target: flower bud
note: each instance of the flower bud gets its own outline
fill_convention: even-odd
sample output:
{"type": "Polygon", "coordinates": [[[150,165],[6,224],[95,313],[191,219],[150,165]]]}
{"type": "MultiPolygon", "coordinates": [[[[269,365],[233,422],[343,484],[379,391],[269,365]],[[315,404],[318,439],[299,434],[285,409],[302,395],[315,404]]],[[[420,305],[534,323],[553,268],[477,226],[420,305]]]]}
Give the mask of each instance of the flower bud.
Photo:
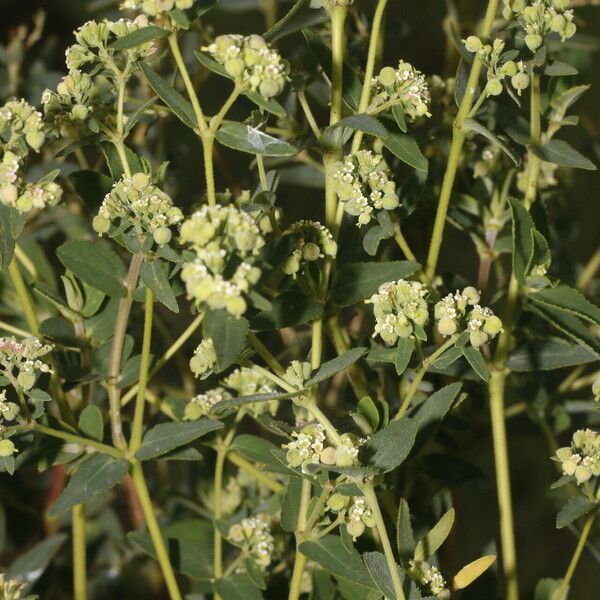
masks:
{"type": "Polygon", "coordinates": [[[224,64],[225,69],[229,75],[235,79],[241,78],[244,73],[245,69],[245,64],[244,60],[238,58],[226,61],[224,64]]]}
{"type": "Polygon", "coordinates": [[[16,451],[14,443],[9,439],[0,440],[0,457],[5,458],[11,457],[16,451]]]}
{"type": "Polygon", "coordinates": [[[348,496],[335,492],[329,496],[326,504],[328,509],[332,511],[337,512],[341,510],[346,507],[349,499],[348,496]]]}
{"type": "Polygon", "coordinates": [[[320,459],[322,463],[328,465],[332,465],[337,464],[336,455],[336,449],[333,447],[326,447],[320,454],[320,459]]]}
{"type": "Polygon", "coordinates": [[[468,51],[474,53],[479,51],[482,47],[482,43],[480,39],[476,36],[470,35],[465,41],[465,46],[468,51]]]}
{"type": "Polygon", "coordinates": [[[450,336],[456,333],[457,329],[457,325],[455,321],[447,317],[443,317],[438,323],[437,327],[439,332],[443,336],[450,336]]]}
{"type": "Polygon", "coordinates": [[[247,306],[245,300],[240,296],[229,298],[226,303],[226,309],[229,313],[235,317],[240,317],[246,310],[247,306]]]}
{"type": "Polygon", "coordinates": [[[30,390],[33,386],[35,384],[36,378],[32,372],[22,371],[17,377],[17,384],[24,390],[30,390]]]}
{"type": "Polygon", "coordinates": [[[312,242],[307,242],[304,246],[302,250],[303,258],[306,260],[311,262],[317,260],[320,256],[320,249],[318,245],[312,242]]]}
{"type": "Polygon", "coordinates": [[[89,109],[85,106],[81,104],[76,104],[71,110],[71,115],[74,120],[81,121],[85,121],[87,118],[89,113],[89,109]]]}
{"type": "Polygon", "coordinates": [[[361,521],[356,521],[354,520],[347,523],[346,527],[348,532],[353,539],[360,537],[364,533],[366,528],[365,524],[361,521]]]}
{"type": "Polygon", "coordinates": [[[153,236],[154,240],[159,246],[163,246],[166,244],[168,244],[172,237],[171,230],[167,227],[160,227],[154,231],[153,236]]]}
{"type": "Polygon", "coordinates": [[[508,61],[502,65],[502,71],[505,75],[513,77],[517,72],[517,65],[514,61],[510,60],[508,61]]]}
{"type": "Polygon", "coordinates": [[[110,220],[105,217],[101,215],[97,215],[93,218],[92,225],[93,229],[100,235],[106,233],[110,228],[110,220]]]}
{"type": "Polygon", "coordinates": [[[530,78],[528,74],[524,72],[519,72],[511,78],[511,83],[514,88],[520,92],[528,87],[530,82],[530,78]]]}
{"type": "Polygon", "coordinates": [[[470,340],[471,344],[474,348],[478,348],[487,343],[488,339],[488,335],[482,331],[475,330],[470,332],[470,340]]]}
{"type": "Polygon", "coordinates": [[[494,315],[487,318],[483,326],[483,330],[486,334],[492,338],[502,331],[502,322],[500,318],[494,315]]]}
{"type": "Polygon", "coordinates": [[[534,33],[530,33],[525,36],[525,42],[528,48],[533,52],[534,52],[542,45],[543,41],[542,37],[538,34],[534,33]]]}
{"type": "Polygon", "coordinates": [[[382,68],[379,74],[379,80],[381,84],[387,87],[391,87],[396,83],[397,79],[397,74],[395,69],[391,67],[387,66],[387,67],[382,68]]]}
{"type": "Polygon", "coordinates": [[[499,78],[489,79],[485,89],[487,94],[491,96],[496,96],[501,94],[503,89],[502,83],[499,78]]]}
{"type": "Polygon", "coordinates": [[[0,414],[4,419],[8,421],[12,421],[19,415],[20,409],[18,405],[12,402],[3,402],[3,408],[0,414]]]}

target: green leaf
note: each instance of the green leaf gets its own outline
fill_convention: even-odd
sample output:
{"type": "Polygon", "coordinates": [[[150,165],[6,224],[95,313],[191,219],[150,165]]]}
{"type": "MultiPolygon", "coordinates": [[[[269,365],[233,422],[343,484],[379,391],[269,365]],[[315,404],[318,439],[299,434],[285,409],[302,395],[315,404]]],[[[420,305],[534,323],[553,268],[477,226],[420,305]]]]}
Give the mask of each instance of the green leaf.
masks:
{"type": "Polygon", "coordinates": [[[259,589],[246,572],[239,574],[234,574],[225,579],[219,579],[215,581],[214,586],[216,591],[223,600],[262,600],[263,596],[259,589]]]}
{"type": "Polygon", "coordinates": [[[148,25],[123,36],[113,42],[108,46],[112,49],[120,50],[134,48],[141,45],[156,39],[167,37],[172,33],[169,31],[153,25],[148,25]]]}
{"type": "Polygon", "coordinates": [[[97,406],[91,405],[84,408],[79,417],[78,424],[79,429],[83,434],[84,436],[97,441],[102,441],[103,438],[104,424],[101,410],[97,406]]]}
{"type": "Polygon", "coordinates": [[[306,323],[320,317],[323,312],[323,305],[309,299],[303,294],[296,290],[289,290],[278,295],[275,299],[271,301],[271,309],[262,311],[252,320],[252,330],[257,331],[274,330],[306,323]]]}
{"type": "Polygon", "coordinates": [[[223,371],[233,364],[245,346],[246,335],[248,331],[249,327],[248,321],[243,317],[237,318],[232,318],[226,310],[208,310],[203,322],[203,337],[212,339],[217,358],[217,362],[218,372],[223,371]]]}
{"type": "Polygon", "coordinates": [[[195,130],[198,126],[192,105],[176,90],[172,86],[145,63],[141,63],[141,68],[154,92],[159,96],[170,110],[187,126],[195,130]]]}
{"type": "Polygon", "coordinates": [[[331,286],[331,301],[338,306],[349,306],[372,296],[383,283],[411,277],[420,267],[419,263],[408,261],[391,261],[382,263],[368,262],[362,262],[345,264],[335,271],[331,286]]]}
{"type": "Polygon", "coordinates": [[[55,516],[108,490],[120,483],[129,470],[129,461],[122,459],[115,459],[107,455],[98,453],[93,455],[81,465],[70,479],[66,487],[48,512],[48,516],[55,516]]]}
{"type": "MultiPolygon", "coordinates": [[[[210,580],[213,575],[213,524],[199,519],[184,519],[161,529],[169,555],[170,561],[174,568],[185,575],[203,580],[210,580]]],[[[156,552],[150,535],[144,531],[135,531],[128,534],[128,539],[149,555],[156,558],[156,552]]]]}
{"type": "Polygon", "coordinates": [[[413,421],[417,428],[417,432],[414,450],[417,451],[424,446],[427,441],[432,437],[441,422],[445,417],[451,408],[462,386],[461,382],[457,382],[444,387],[432,394],[422,403],[412,409],[408,415],[413,421]]]}
{"type": "Polygon", "coordinates": [[[224,413],[232,408],[245,405],[269,401],[289,399],[302,394],[304,390],[299,390],[294,392],[271,392],[267,393],[246,395],[235,398],[220,401],[217,405],[214,406],[214,410],[220,413],[224,413]]]}
{"type": "Polygon", "coordinates": [[[141,446],[136,453],[136,457],[140,460],[147,460],[156,458],[174,449],[187,444],[211,432],[223,427],[223,423],[206,418],[202,418],[196,421],[182,423],[174,422],[161,423],[152,428],[144,435],[141,446]]]}
{"type": "Polygon", "coordinates": [[[4,270],[8,268],[13,256],[15,245],[15,239],[12,232],[12,222],[16,212],[16,210],[0,202],[0,269],[4,270]]]}
{"type": "Polygon", "coordinates": [[[483,136],[501,149],[513,162],[517,168],[521,165],[521,158],[497,136],[495,134],[478,122],[472,119],[465,119],[464,124],[468,130],[483,136]]]}
{"type": "Polygon", "coordinates": [[[265,578],[261,569],[252,558],[247,558],[244,562],[244,566],[247,574],[255,585],[261,589],[266,590],[267,586],[265,578]]]}
{"type": "Polygon", "coordinates": [[[378,137],[386,137],[387,131],[380,121],[374,117],[364,113],[359,113],[344,118],[338,121],[337,123],[326,128],[323,135],[336,128],[345,127],[356,130],[378,137]]]}
{"type": "Polygon", "coordinates": [[[286,487],[285,494],[282,504],[281,513],[281,526],[284,531],[292,532],[296,530],[297,526],[301,502],[303,479],[299,478],[291,478],[286,487]]]}
{"type": "Polygon", "coordinates": [[[479,350],[469,345],[462,346],[462,353],[473,369],[483,381],[489,381],[490,373],[484,358],[479,350]]]}
{"type": "Polygon", "coordinates": [[[310,541],[304,542],[300,545],[299,549],[304,555],[320,564],[325,569],[335,576],[357,583],[365,585],[370,581],[370,575],[361,558],[357,551],[353,548],[347,548],[342,541],[340,537],[332,535],[327,535],[316,541],[310,541]]]}
{"type": "Polygon", "coordinates": [[[561,121],[562,120],[568,109],[573,104],[590,88],[590,85],[580,85],[571,88],[554,97],[550,101],[550,105],[553,110],[550,116],[550,120],[561,121]]]}
{"type": "Polygon", "coordinates": [[[381,417],[375,403],[368,395],[359,400],[357,407],[357,412],[366,420],[372,431],[376,431],[379,425],[381,417]]]}
{"type": "Polygon", "coordinates": [[[156,299],[174,313],[178,313],[179,309],[176,298],[168,279],[168,269],[166,265],[163,261],[157,259],[152,261],[145,260],[142,265],[140,271],[140,275],[145,285],[151,289],[156,299]]]}
{"type": "Polygon", "coordinates": [[[557,310],[546,305],[529,302],[526,306],[527,310],[535,313],[543,318],[550,323],[560,331],[583,345],[600,357],[600,341],[588,331],[587,327],[583,325],[579,319],[571,314],[566,312],[557,310]]]}
{"type": "MultiPolygon", "coordinates": [[[[101,147],[104,154],[113,180],[117,181],[125,175],[121,158],[115,146],[112,142],[105,142],[107,141],[101,143],[101,147]]],[[[133,151],[129,147],[125,146],[125,153],[127,162],[132,173],[144,172],[144,165],[140,156],[133,151]]]]}
{"type": "Polygon", "coordinates": [[[452,583],[452,587],[456,590],[464,589],[483,574],[488,569],[492,566],[496,559],[496,555],[486,555],[464,566],[454,577],[452,583]]]}
{"type": "Polygon", "coordinates": [[[579,518],[597,509],[598,505],[594,502],[590,502],[586,497],[579,495],[570,499],[559,512],[556,519],[556,528],[559,529],[563,528],[570,524],[579,518]]]}
{"type": "Polygon", "coordinates": [[[414,340],[411,338],[400,338],[398,342],[395,360],[395,366],[397,375],[402,375],[408,366],[409,362],[414,350],[415,344],[414,340]]]}
{"type": "Polygon", "coordinates": [[[409,507],[407,502],[404,498],[400,498],[397,519],[397,545],[399,556],[402,561],[407,561],[413,558],[415,549],[415,541],[412,527],[409,507]]]}
{"type": "Polygon", "coordinates": [[[288,25],[304,7],[310,4],[310,0],[296,0],[293,7],[288,10],[284,16],[267,30],[263,35],[264,39],[271,43],[276,40],[278,36],[288,25]]]}
{"type": "MultiPolygon", "coordinates": [[[[400,600],[396,595],[389,566],[385,556],[379,552],[365,552],[362,556],[364,562],[369,572],[371,579],[379,591],[389,600],[400,600]]],[[[403,584],[402,587],[405,588],[407,583],[410,585],[410,580],[404,581],[404,575],[397,564],[396,568],[403,584]]],[[[405,592],[408,590],[404,590],[405,597],[411,597],[405,592]]]]}
{"type": "Polygon", "coordinates": [[[556,309],[565,311],[575,315],[596,325],[600,325],[600,308],[590,302],[577,290],[565,285],[561,285],[554,288],[546,288],[533,293],[530,296],[535,302],[544,304],[556,309]]]}
{"type": "Polygon", "coordinates": [[[424,536],[422,540],[418,542],[415,549],[414,558],[416,560],[422,561],[426,560],[435,553],[444,542],[448,536],[453,526],[455,518],[455,510],[452,508],[445,513],[431,530],[424,536]]]}
{"type": "Polygon", "coordinates": [[[420,171],[427,172],[428,168],[428,161],[422,153],[413,137],[407,134],[401,133],[388,133],[388,135],[382,140],[386,148],[402,161],[420,171]]]}
{"type": "Polygon", "coordinates": [[[546,340],[535,340],[522,345],[512,352],[507,361],[507,367],[513,371],[521,372],[556,369],[593,362],[599,359],[592,352],[582,345],[571,344],[561,339],[550,338],[546,340]]]}
{"type": "Polygon", "coordinates": [[[64,266],[71,271],[84,282],[111,296],[121,297],[125,296],[125,289],[122,282],[125,275],[125,267],[117,254],[102,244],[88,240],[72,240],[64,243],[56,251],[57,256],[64,266]]]}
{"type": "Polygon", "coordinates": [[[345,370],[358,360],[367,352],[367,348],[363,347],[355,347],[335,358],[322,364],[318,371],[305,382],[305,388],[309,388],[318,384],[330,378],[337,373],[345,370]]]}
{"type": "Polygon", "coordinates": [[[533,236],[532,232],[535,228],[531,217],[521,201],[511,197],[508,198],[511,207],[512,221],[513,253],[512,259],[513,265],[513,271],[517,280],[521,285],[525,284],[527,272],[533,256],[534,249],[533,236]]]}
{"type": "Polygon", "coordinates": [[[545,161],[556,165],[595,171],[596,167],[594,163],[580,153],[564,140],[552,139],[540,147],[532,146],[530,149],[535,155],[545,161]]]}
{"type": "Polygon", "coordinates": [[[373,435],[369,441],[361,450],[361,460],[363,464],[373,466],[384,472],[391,471],[400,465],[407,457],[415,443],[417,427],[414,421],[408,417],[403,417],[402,419],[391,422],[385,427],[373,435]]]}
{"type": "Polygon", "coordinates": [[[403,133],[407,133],[407,127],[404,112],[400,104],[396,104],[392,106],[392,114],[398,126],[403,133]]]}
{"type": "Polygon", "coordinates": [[[48,537],[31,548],[14,560],[6,570],[5,574],[5,580],[15,579],[25,584],[21,590],[21,594],[27,594],[33,586],[45,572],[57,553],[63,545],[67,538],[67,534],[59,533],[48,537]]]}
{"type": "Polygon", "coordinates": [[[68,178],[74,189],[88,211],[95,213],[99,208],[106,194],[111,190],[113,183],[111,178],[99,172],[90,170],[80,170],[69,173],[68,178]]]}
{"type": "Polygon", "coordinates": [[[253,435],[243,434],[236,437],[231,446],[240,454],[246,458],[256,463],[265,464],[274,464],[274,458],[271,451],[279,449],[273,443],[265,439],[253,435]]]}
{"type": "Polygon", "coordinates": [[[556,60],[551,63],[546,65],[544,69],[544,74],[548,76],[556,77],[560,77],[577,75],[579,72],[574,66],[567,63],[556,60]]]}
{"type": "Polygon", "coordinates": [[[231,122],[221,126],[217,132],[215,138],[223,145],[236,150],[252,154],[257,154],[265,156],[284,157],[292,156],[298,152],[297,148],[285,141],[274,137],[246,124],[231,122]]]}
{"type": "Polygon", "coordinates": [[[558,590],[562,582],[562,579],[543,578],[536,584],[534,600],[564,600],[564,598],[554,598],[555,594],[558,590]]]}

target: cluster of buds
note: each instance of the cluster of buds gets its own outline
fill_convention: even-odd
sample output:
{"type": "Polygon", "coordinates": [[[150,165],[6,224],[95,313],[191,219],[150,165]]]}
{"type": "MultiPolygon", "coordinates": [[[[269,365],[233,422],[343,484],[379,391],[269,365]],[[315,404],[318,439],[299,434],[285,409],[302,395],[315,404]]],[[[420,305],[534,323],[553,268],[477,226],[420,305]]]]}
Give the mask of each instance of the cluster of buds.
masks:
{"type": "Polygon", "coordinates": [[[183,215],[180,209],[174,206],[171,198],[153,183],[149,175],[144,173],[137,173],[129,177],[125,177],[115,183],[112,189],[104,198],[98,213],[94,218],[92,224],[95,231],[101,236],[109,231],[111,225],[117,224],[122,232],[132,231],[142,241],[150,234],[156,243],[161,247],[170,242],[172,235],[170,227],[182,221],[183,215]]]}
{"type": "Polygon", "coordinates": [[[212,411],[215,405],[222,401],[230,399],[232,397],[230,393],[222,387],[218,387],[193,397],[191,399],[187,404],[184,411],[184,419],[190,421],[197,420],[210,414],[212,411]]]}
{"type": "Polygon", "coordinates": [[[0,109],[0,143],[5,153],[9,151],[20,158],[27,155],[31,149],[38,152],[45,139],[44,126],[41,113],[23,99],[7,101],[0,109]]]}
{"type": "Polygon", "coordinates": [[[382,284],[376,294],[365,302],[373,304],[374,315],[376,319],[376,323],[373,336],[379,335],[387,344],[394,345],[399,338],[406,338],[412,335],[417,325],[420,329],[428,322],[428,306],[425,298],[428,292],[427,288],[420,282],[401,280],[382,284]]]}
{"type": "Polygon", "coordinates": [[[181,243],[187,245],[194,253],[194,258],[183,264],[181,276],[186,285],[188,297],[194,299],[198,305],[205,304],[212,309],[225,309],[235,317],[241,316],[247,308],[243,295],[250,291],[251,286],[257,283],[261,274],[260,270],[249,262],[256,255],[264,244],[264,240],[257,226],[250,215],[233,206],[204,206],[182,224],[180,239],[181,243]]]}
{"type": "Polygon", "coordinates": [[[100,131],[101,124],[108,120],[114,111],[114,106],[116,98],[114,86],[104,75],[91,76],[75,69],[62,78],[55,91],[48,89],[44,91],[41,98],[47,125],[53,133],[62,137],[76,139],[91,132],[96,133],[100,131]]]}
{"type": "Polygon", "coordinates": [[[267,568],[271,562],[272,557],[275,547],[270,525],[267,515],[260,514],[254,517],[246,518],[242,519],[240,523],[232,525],[229,529],[227,539],[230,543],[243,549],[247,555],[251,557],[261,569],[267,568]]]}
{"type": "Polygon", "coordinates": [[[411,560],[409,573],[411,577],[420,587],[422,592],[441,600],[449,600],[450,596],[450,592],[446,586],[446,582],[439,569],[425,561],[411,560]]]}
{"type": "Polygon", "coordinates": [[[600,476],[600,435],[595,431],[588,429],[575,431],[570,446],[559,448],[556,452],[556,457],[561,463],[563,474],[569,476],[574,476],[578,485],[582,485],[591,479],[600,476]]]}
{"type": "Polygon", "coordinates": [[[283,234],[291,236],[295,241],[294,248],[289,256],[282,265],[283,272],[295,278],[298,272],[304,267],[309,264],[314,263],[325,258],[335,258],[337,254],[337,244],[329,230],[324,226],[319,223],[314,221],[302,220],[290,226],[283,234]]]}
{"type": "Polygon", "coordinates": [[[329,510],[343,516],[345,521],[347,531],[352,537],[355,540],[363,534],[368,526],[370,528],[374,527],[374,520],[372,512],[363,497],[353,497],[334,492],[328,497],[326,505],[329,510]]]}
{"type": "MultiPolygon", "coordinates": [[[[228,377],[223,380],[223,385],[234,392],[239,396],[274,393],[276,390],[270,380],[263,375],[252,368],[246,367],[236,368],[228,377]]],[[[268,412],[273,416],[277,413],[278,403],[275,399],[271,401],[253,403],[248,406],[248,410],[255,416],[268,412]]]]}
{"type": "Polygon", "coordinates": [[[305,426],[299,431],[291,433],[294,440],[282,446],[287,449],[286,460],[292,468],[302,467],[303,472],[307,472],[307,466],[319,464],[342,467],[349,467],[358,463],[359,442],[355,441],[349,434],[343,434],[340,438],[340,444],[336,447],[328,444],[323,427],[319,424],[310,424],[305,426]]]}
{"type": "Polygon", "coordinates": [[[377,112],[394,105],[399,105],[406,116],[412,120],[424,116],[431,116],[428,110],[431,99],[429,89],[424,74],[407,62],[400,60],[398,68],[386,67],[382,68],[377,77],[372,79],[372,98],[369,112],[377,112]]]}
{"type": "Polygon", "coordinates": [[[304,382],[311,376],[312,370],[311,364],[308,362],[302,362],[294,359],[286,369],[283,379],[288,383],[298,389],[302,389],[304,386],[304,382]]]}
{"type": "Polygon", "coordinates": [[[533,53],[543,44],[545,37],[551,33],[557,33],[560,37],[562,42],[572,37],[575,33],[577,28],[573,21],[574,15],[572,10],[567,10],[571,0],[536,0],[529,5],[525,0],[504,0],[503,17],[509,20],[517,17],[526,34],[525,43],[533,53]]]}
{"type": "Polygon", "coordinates": [[[36,183],[30,183],[25,181],[20,171],[21,164],[19,158],[12,151],[8,151],[3,154],[0,164],[0,203],[14,208],[21,213],[26,213],[33,209],[40,209],[58,204],[62,197],[62,188],[54,182],[41,180],[36,183]]]}
{"type": "Polygon", "coordinates": [[[461,292],[457,291],[446,296],[434,306],[434,316],[437,322],[437,329],[442,336],[451,336],[457,333],[461,327],[466,328],[469,332],[470,343],[477,348],[494,338],[502,329],[502,322],[490,309],[479,305],[480,294],[473,286],[467,286],[461,292]]]}
{"type": "Polygon", "coordinates": [[[373,216],[373,210],[393,210],[400,204],[394,181],[390,179],[391,172],[383,156],[367,150],[361,150],[354,154],[345,156],[342,162],[336,163],[333,168],[334,189],[348,214],[358,217],[358,226],[368,224],[373,216]]]}
{"type": "Polygon", "coordinates": [[[115,49],[113,45],[115,41],[148,25],[148,20],[145,16],[141,15],[134,20],[121,19],[117,21],[104,20],[100,22],[88,21],[74,32],[76,42],[66,50],[66,64],[70,72],[75,72],[83,67],[87,70],[92,71],[102,70],[110,78],[121,76],[121,72],[128,72],[132,67],[135,61],[146,58],[154,52],[154,45],[152,41],[146,42],[127,49],[115,49]]]}
{"type": "Polygon", "coordinates": [[[0,342],[0,371],[11,383],[17,389],[27,391],[33,387],[38,373],[50,373],[50,367],[40,359],[52,350],[52,346],[42,344],[39,339],[32,337],[25,338],[20,342],[13,337],[1,337],[0,342]]]}
{"type": "Polygon", "coordinates": [[[25,586],[25,584],[18,580],[14,579],[6,579],[5,574],[0,572],[0,597],[3,600],[33,600],[34,596],[29,596],[25,598],[21,596],[22,590],[25,586]]]}
{"type": "Polygon", "coordinates": [[[6,390],[2,390],[0,393],[0,427],[5,422],[9,422],[14,421],[18,417],[20,410],[19,406],[15,403],[7,400],[6,394],[6,390]]]}
{"type": "Polygon", "coordinates": [[[193,5],[195,0],[126,0],[121,4],[121,8],[127,10],[140,10],[150,16],[156,16],[174,9],[183,10],[190,9],[193,5]]]}
{"type": "Polygon", "coordinates": [[[466,49],[475,54],[487,68],[487,82],[484,93],[489,96],[497,96],[501,94],[503,90],[503,81],[506,77],[510,77],[511,86],[517,91],[519,95],[530,85],[530,79],[529,75],[526,71],[526,65],[521,61],[505,60],[503,53],[506,44],[500,39],[496,39],[490,44],[485,44],[476,36],[469,36],[464,42],[466,49]]]}
{"type": "Polygon", "coordinates": [[[271,49],[262,37],[257,35],[244,36],[236,34],[218,36],[212,44],[201,49],[209,52],[216,61],[223,65],[228,74],[238,82],[249,87],[253,91],[258,91],[264,98],[270,98],[278,95],[283,91],[289,71],[289,65],[284,61],[276,50],[271,49]]]}
{"type": "Polygon", "coordinates": [[[189,363],[190,369],[196,378],[204,378],[208,375],[215,364],[217,359],[216,352],[211,338],[204,338],[195,350],[189,363]]]}

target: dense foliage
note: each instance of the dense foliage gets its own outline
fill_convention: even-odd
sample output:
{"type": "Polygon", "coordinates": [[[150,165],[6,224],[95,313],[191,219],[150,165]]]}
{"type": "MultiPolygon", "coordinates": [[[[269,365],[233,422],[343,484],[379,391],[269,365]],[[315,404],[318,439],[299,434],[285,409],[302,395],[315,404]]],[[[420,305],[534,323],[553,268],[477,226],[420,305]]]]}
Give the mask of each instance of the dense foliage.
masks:
{"type": "Polygon", "coordinates": [[[218,0],[124,0],[113,18],[90,20],[76,30],[66,53],[65,73],[35,100],[18,93],[29,77],[27,55],[43,35],[43,17],[17,31],[0,55],[6,70],[0,121],[0,267],[2,312],[0,346],[0,465],[2,476],[0,523],[0,598],[155,598],[405,600],[467,598],[566,600],[582,553],[600,554],[593,544],[600,497],[600,435],[596,430],[600,384],[600,308],[592,302],[600,268],[600,251],[582,268],[566,268],[548,206],[567,204],[572,169],[595,170],[595,164],[567,140],[579,120],[573,106],[588,89],[569,57],[578,55],[580,22],[569,0],[487,0],[475,26],[461,25],[460,13],[450,1],[444,35],[456,68],[452,78],[427,74],[408,61],[383,24],[392,1],[298,0],[292,4],[260,1],[267,25],[262,34],[215,33],[210,19],[221,10],[218,0]],[[515,526],[535,537],[536,529],[515,522],[506,420],[525,413],[542,433],[548,464],[555,462],[556,527],[575,533],[568,568],[522,583],[531,558],[516,552],[515,526]],[[485,476],[469,459],[482,438],[493,448],[497,506],[460,514],[460,497],[480,494],[485,476]],[[492,533],[466,560],[456,560],[456,517],[492,533]],[[32,489],[37,499],[26,512],[36,541],[9,533],[12,503],[32,489]],[[478,261],[474,274],[444,237],[448,231],[474,248],[478,261]],[[415,230],[428,232],[415,250],[415,230]],[[565,400],[579,392],[576,408],[565,400]]]}

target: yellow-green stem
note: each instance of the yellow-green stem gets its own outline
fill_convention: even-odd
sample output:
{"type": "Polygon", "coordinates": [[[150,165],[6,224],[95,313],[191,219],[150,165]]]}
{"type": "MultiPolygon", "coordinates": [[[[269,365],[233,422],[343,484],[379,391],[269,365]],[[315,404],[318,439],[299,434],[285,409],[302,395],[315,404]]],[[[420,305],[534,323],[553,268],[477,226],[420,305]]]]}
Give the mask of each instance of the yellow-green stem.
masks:
{"type": "Polygon", "coordinates": [[[74,506],[71,512],[72,516],[72,538],[73,560],[73,596],[74,600],[87,600],[86,561],[85,515],[83,504],[79,504],[74,506]]]}
{"type": "MultiPolygon", "coordinates": [[[[481,61],[476,56],[473,61],[463,97],[461,101],[458,113],[454,123],[452,141],[447,165],[443,180],[426,266],[425,274],[428,281],[433,281],[439,256],[449,204],[465,138],[465,133],[463,128],[464,122],[470,113],[482,65],[481,61]]],[[[491,32],[493,22],[498,6],[498,0],[489,0],[485,17],[481,30],[480,37],[487,39],[491,32]]]]}
{"type": "Polygon", "coordinates": [[[20,272],[17,261],[13,258],[8,267],[8,271],[21,305],[24,316],[30,331],[34,336],[39,337],[39,325],[35,308],[32,302],[25,283],[20,272]]]}
{"type": "Polygon", "coordinates": [[[364,483],[361,487],[368,505],[372,512],[376,528],[380,538],[386,560],[390,573],[397,600],[405,600],[405,597],[392,547],[388,536],[383,518],[375,492],[371,483],[364,483]]]}
{"type": "Polygon", "coordinates": [[[285,370],[277,360],[270,352],[253,332],[249,332],[247,335],[247,340],[253,348],[258,354],[268,365],[279,378],[285,375],[285,370]]]}
{"type": "Polygon", "coordinates": [[[574,574],[585,546],[588,538],[593,526],[597,511],[594,511],[587,517],[579,537],[578,543],[570,562],[565,575],[561,582],[560,586],[553,596],[552,600],[564,600],[569,589],[570,583],[574,574]]]}
{"type": "Polygon", "coordinates": [[[489,389],[490,411],[493,433],[494,452],[497,490],[500,520],[500,530],[502,549],[502,558],[505,583],[505,600],[518,600],[519,596],[512,506],[510,476],[504,408],[504,398],[505,376],[503,372],[493,371],[488,384],[489,389]]]}
{"type": "MultiPolygon", "coordinates": [[[[224,465],[227,453],[227,447],[219,447],[217,450],[214,479],[214,520],[217,521],[222,517],[222,497],[223,475],[224,465]]],[[[214,544],[213,548],[214,556],[214,579],[220,579],[223,573],[222,552],[222,537],[219,530],[216,526],[214,529],[214,544]]],[[[215,600],[217,600],[221,597],[215,592],[215,600]]]]}
{"type": "Polygon", "coordinates": [[[172,565],[171,565],[168,553],[152,503],[144,475],[141,463],[134,459],[131,464],[131,473],[134,486],[138,495],[149,533],[154,546],[158,562],[160,566],[168,592],[170,600],[182,600],[182,598],[172,565]]]}
{"type": "Polygon", "coordinates": [[[267,473],[260,470],[256,466],[233,450],[230,450],[227,455],[228,460],[249,474],[255,479],[270,489],[272,492],[277,493],[283,490],[283,485],[274,479],[267,473]]]}
{"type": "Polygon", "coordinates": [[[288,600],[298,600],[301,593],[301,586],[302,578],[306,563],[306,556],[299,551],[299,547],[302,542],[306,533],[307,517],[307,512],[311,497],[311,484],[309,480],[304,479],[302,482],[301,499],[298,516],[298,522],[296,532],[296,550],[288,597],[288,600]]]}
{"type": "Polygon", "coordinates": [[[154,296],[151,288],[146,288],[143,338],[141,358],[138,383],[138,389],[134,413],[131,437],[129,447],[131,454],[135,454],[141,444],[147,383],[149,377],[150,355],[153,318],[153,310],[154,296]]]}
{"type": "Polygon", "coordinates": [[[131,307],[133,300],[133,294],[138,280],[139,272],[143,259],[143,254],[134,254],[131,259],[128,273],[124,281],[126,292],[125,296],[120,300],[114,332],[109,364],[107,387],[108,385],[109,408],[113,443],[117,448],[125,449],[127,445],[123,434],[120,407],[120,391],[117,386],[120,373],[124,341],[131,307]]]}

